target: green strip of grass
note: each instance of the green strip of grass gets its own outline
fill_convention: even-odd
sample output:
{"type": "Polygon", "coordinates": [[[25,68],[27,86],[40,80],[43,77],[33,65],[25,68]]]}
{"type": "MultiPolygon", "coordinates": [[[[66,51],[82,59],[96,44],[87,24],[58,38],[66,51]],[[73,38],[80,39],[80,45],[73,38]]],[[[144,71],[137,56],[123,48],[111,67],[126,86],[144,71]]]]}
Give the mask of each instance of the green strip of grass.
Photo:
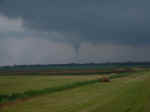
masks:
{"type": "MultiPolygon", "coordinates": [[[[32,90],[26,91],[22,93],[13,93],[10,95],[0,95],[0,103],[3,103],[11,101],[15,101],[17,99],[29,98],[31,97],[40,95],[45,94],[52,93],[65,90],[70,89],[76,88],[82,86],[90,84],[93,84],[101,81],[100,79],[96,79],[94,80],[90,80],[82,82],[78,82],[62,86],[51,88],[47,88],[39,90],[32,90]]],[[[109,77],[110,79],[114,79],[127,76],[132,74],[126,73],[119,73],[121,74],[116,74],[109,77]]]]}
{"type": "Polygon", "coordinates": [[[2,103],[10,101],[15,101],[16,99],[20,99],[27,98],[40,95],[50,93],[61,91],[69,89],[72,89],[80,86],[84,86],[85,85],[99,82],[99,80],[90,80],[88,81],[82,82],[78,82],[62,86],[53,88],[47,88],[39,90],[30,90],[23,93],[14,93],[10,95],[0,95],[0,103],[2,103]]]}

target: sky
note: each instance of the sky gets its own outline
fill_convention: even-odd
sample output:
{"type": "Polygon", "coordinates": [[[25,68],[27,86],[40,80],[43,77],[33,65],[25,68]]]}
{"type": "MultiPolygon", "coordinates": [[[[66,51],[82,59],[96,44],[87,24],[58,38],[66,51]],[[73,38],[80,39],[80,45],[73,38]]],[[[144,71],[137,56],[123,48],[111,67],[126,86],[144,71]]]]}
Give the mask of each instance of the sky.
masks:
{"type": "Polygon", "coordinates": [[[149,8],[150,0],[0,0],[0,66],[5,65],[11,65],[15,64],[19,65],[26,64],[55,64],[76,62],[81,63],[85,63],[94,62],[96,63],[113,62],[140,61],[150,61],[150,51],[149,53],[150,45],[150,12],[149,14],[150,6],[149,8]]]}

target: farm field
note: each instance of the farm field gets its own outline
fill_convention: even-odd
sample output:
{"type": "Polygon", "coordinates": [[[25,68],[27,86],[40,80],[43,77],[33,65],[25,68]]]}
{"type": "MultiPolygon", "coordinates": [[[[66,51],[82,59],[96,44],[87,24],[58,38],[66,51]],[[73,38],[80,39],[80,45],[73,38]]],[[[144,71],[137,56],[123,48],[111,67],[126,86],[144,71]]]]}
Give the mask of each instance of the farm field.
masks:
{"type": "MultiPolygon", "coordinates": [[[[16,101],[11,104],[7,104],[0,107],[0,112],[150,112],[150,101],[149,103],[150,96],[150,87],[149,89],[150,81],[150,70],[140,72],[126,73],[128,75],[124,77],[116,78],[107,83],[101,82],[96,82],[80,86],[80,85],[74,88],[70,89],[66,89],[33,97],[31,97],[25,100],[16,101]]],[[[0,76],[0,94],[4,94],[21,93],[25,91],[32,90],[38,90],[46,88],[53,88],[73,84],[79,82],[84,82],[98,79],[102,75],[81,75],[79,76],[0,76]]],[[[116,73],[111,75],[117,75],[116,73]]]]}
{"type": "Polygon", "coordinates": [[[38,76],[40,75],[36,76],[26,76],[22,75],[24,76],[0,76],[0,95],[3,94],[9,94],[14,93],[18,92],[16,93],[21,93],[28,90],[36,90],[44,88],[55,87],[57,87],[62,86],[67,84],[71,84],[78,81],[83,81],[96,79],[97,77],[101,77],[97,75],[81,76],[38,76]]]}

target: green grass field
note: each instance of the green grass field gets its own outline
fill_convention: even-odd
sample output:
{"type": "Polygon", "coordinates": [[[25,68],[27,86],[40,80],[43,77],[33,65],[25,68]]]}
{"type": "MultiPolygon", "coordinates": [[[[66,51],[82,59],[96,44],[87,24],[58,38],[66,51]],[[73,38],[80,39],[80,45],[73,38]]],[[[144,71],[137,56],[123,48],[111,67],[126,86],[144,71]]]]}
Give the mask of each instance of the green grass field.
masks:
{"type": "MultiPolygon", "coordinates": [[[[115,79],[108,83],[102,83],[98,82],[81,86],[74,88],[51,93],[37,96],[27,99],[27,100],[15,102],[11,105],[7,105],[0,108],[0,112],[149,112],[150,110],[150,87],[149,89],[150,81],[150,71],[146,71],[142,72],[131,73],[126,77],[119,78],[115,79]]],[[[47,88],[52,87],[57,87],[74,83],[79,82],[83,82],[89,80],[94,80],[101,76],[95,75],[87,76],[82,76],[0,76],[0,94],[10,94],[16,92],[21,93],[28,90],[35,90],[47,88]]]]}
{"type": "Polygon", "coordinates": [[[28,90],[35,90],[44,88],[53,87],[57,87],[68,84],[71,84],[78,81],[83,81],[96,79],[96,78],[100,76],[96,75],[91,75],[93,76],[88,75],[90,76],[0,76],[0,95],[3,94],[9,94],[18,92],[21,93],[28,90]]]}

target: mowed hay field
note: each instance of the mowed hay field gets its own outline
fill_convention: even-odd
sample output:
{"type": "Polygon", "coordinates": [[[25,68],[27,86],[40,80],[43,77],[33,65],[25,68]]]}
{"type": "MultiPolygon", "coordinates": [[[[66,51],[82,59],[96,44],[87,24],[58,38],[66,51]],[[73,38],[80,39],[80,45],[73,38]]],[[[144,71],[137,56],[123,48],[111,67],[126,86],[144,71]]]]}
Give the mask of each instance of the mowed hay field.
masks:
{"type": "MultiPolygon", "coordinates": [[[[75,88],[63,90],[61,91],[55,92],[48,94],[39,95],[20,102],[13,102],[13,104],[0,107],[0,112],[150,112],[150,87],[149,89],[150,83],[150,72],[148,71],[144,71],[146,72],[141,72],[131,73],[126,77],[117,78],[112,80],[111,82],[105,83],[101,82],[97,82],[90,84],[79,86],[75,88]]],[[[14,92],[21,92],[26,91],[32,89],[38,90],[43,88],[60,86],[77,82],[79,81],[94,80],[101,76],[95,75],[91,75],[86,76],[1,76],[0,81],[0,93],[6,94],[10,94],[14,92]]]]}

